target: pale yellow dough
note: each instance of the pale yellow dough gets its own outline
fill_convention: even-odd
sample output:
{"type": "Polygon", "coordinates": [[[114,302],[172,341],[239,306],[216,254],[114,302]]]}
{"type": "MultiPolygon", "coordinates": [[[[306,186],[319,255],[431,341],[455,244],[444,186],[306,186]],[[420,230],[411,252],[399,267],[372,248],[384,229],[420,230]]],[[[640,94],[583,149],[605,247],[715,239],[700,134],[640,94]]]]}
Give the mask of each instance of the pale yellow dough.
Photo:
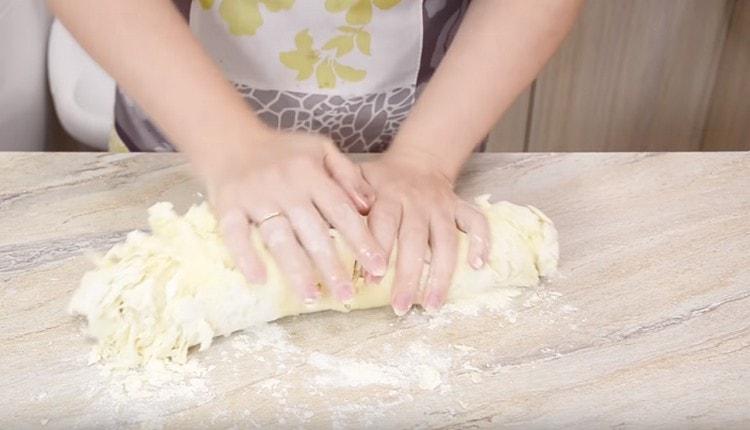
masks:
{"type": "MultiPolygon", "coordinates": [[[[103,359],[118,367],[137,367],[154,360],[185,362],[189,346],[200,345],[201,350],[210,346],[214,337],[230,334],[258,323],[271,321],[287,316],[326,310],[348,311],[347,307],[329,297],[323,285],[323,300],[311,307],[305,306],[288,286],[274,261],[253,231],[253,240],[267,266],[269,280],[263,285],[248,284],[235,266],[217,230],[217,223],[207,204],[192,206],[184,216],[177,215],[170,203],[160,202],[149,208],[150,234],[139,231],[131,232],[124,243],[116,244],[97,264],[97,268],[85,274],[70,303],[69,312],[87,317],[87,333],[97,340],[92,361],[103,359]]],[[[492,234],[492,247],[489,264],[480,270],[474,270],[466,263],[467,237],[461,234],[458,264],[448,298],[448,303],[457,303],[500,288],[533,286],[556,270],[558,257],[557,233],[551,221],[536,208],[519,206],[507,202],[489,203],[487,195],[475,200],[489,220],[492,234]]],[[[360,275],[353,254],[336,232],[331,231],[347,271],[352,273],[356,294],[350,309],[380,307],[388,304],[393,276],[394,257],[381,285],[368,285],[360,275]]]]}

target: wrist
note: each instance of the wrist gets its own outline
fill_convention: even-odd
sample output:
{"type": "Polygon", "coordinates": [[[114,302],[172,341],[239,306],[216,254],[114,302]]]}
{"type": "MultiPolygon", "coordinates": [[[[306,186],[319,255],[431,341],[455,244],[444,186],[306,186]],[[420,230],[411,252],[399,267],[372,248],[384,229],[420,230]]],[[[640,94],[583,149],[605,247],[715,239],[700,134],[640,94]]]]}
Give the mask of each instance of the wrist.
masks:
{"type": "Polygon", "coordinates": [[[419,169],[433,173],[441,177],[453,186],[455,183],[464,160],[456,160],[439,153],[427,145],[417,143],[417,141],[411,140],[408,143],[397,138],[385,153],[383,157],[388,161],[393,161],[399,163],[407,163],[419,169]]]}
{"type": "Polygon", "coordinates": [[[434,153],[428,149],[411,146],[393,146],[384,153],[383,158],[386,162],[402,166],[410,172],[419,172],[423,174],[437,177],[445,181],[452,188],[457,177],[457,169],[452,168],[439,154],[434,153]]]}
{"type": "Polygon", "coordinates": [[[254,115],[252,111],[247,110],[234,118],[228,116],[205,122],[191,131],[190,137],[182,148],[187,154],[199,175],[204,177],[220,175],[238,163],[245,163],[248,156],[260,153],[276,131],[267,126],[254,115]]]}

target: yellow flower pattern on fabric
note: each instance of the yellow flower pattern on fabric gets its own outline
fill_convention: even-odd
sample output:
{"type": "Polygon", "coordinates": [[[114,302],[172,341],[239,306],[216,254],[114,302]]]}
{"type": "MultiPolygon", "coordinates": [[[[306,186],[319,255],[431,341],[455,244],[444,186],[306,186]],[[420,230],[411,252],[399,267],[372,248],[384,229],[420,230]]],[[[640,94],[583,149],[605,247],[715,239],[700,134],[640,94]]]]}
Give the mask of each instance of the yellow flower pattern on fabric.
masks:
{"type": "Polygon", "coordinates": [[[395,6],[400,3],[401,0],[372,0],[375,5],[375,6],[382,10],[386,10],[391,8],[395,6]]]}
{"type": "Polygon", "coordinates": [[[319,88],[324,89],[335,88],[339,79],[349,82],[357,82],[365,79],[367,72],[341,63],[339,59],[352,53],[355,47],[363,55],[371,56],[371,35],[364,27],[373,20],[373,5],[381,10],[387,10],[399,4],[401,0],[325,0],[325,9],[332,13],[346,12],[346,21],[349,25],[337,27],[339,34],[332,37],[317,51],[313,46],[313,39],[308,30],[304,30],[298,33],[295,38],[296,50],[280,53],[280,60],[282,64],[291,69],[297,71],[297,80],[308,80],[314,72],[319,88]]]}
{"type": "MultiPolygon", "coordinates": [[[[263,19],[260,8],[262,3],[269,12],[277,12],[290,9],[293,5],[295,0],[223,0],[219,7],[219,11],[220,15],[227,24],[232,35],[239,36],[253,36],[263,23],[263,19]]],[[[214,0],[199,0],[203,9],[208,10],[213,7],[214,0]]]]}
{"type": "Polygon", "coordinates": [[[274,12],[278,12],[284,10],[289,10],[294,4],[294,0],[260,0],[266,7],[269,11],[274,12]]]}
{"type": "Polygon", "coordinates": [[[342,44],[345,49],[344,53],[348,52],[356,44],[357,49],[363,54],[369,56],[371,53],[370,49],[371,41],[371,34],[361,27],[342,26],[337,29],[345,34],[332,38],[324,47],[326,50],[329,45],[338,48],[337,55],[341,54],[341,48],[342,44]]]}
{"type": "MultiPolygon", "coordinates": [[[[341,45],[334,41],[336,37],[330,40],[319,50],[314,48],[314,41],[308,30],[304,29],[295,36],[295,50],[282,52],[279,55],[281,63],[288,68],[297,72],[297,80],[303,81],[309,79],[314,72],[319,88],[324,89],[335,88],[339,79],[350,82],[362,81],[366,76],[367,72],[341,63],[337,59],[341,50],[341,45]],[[320,51],[332,51],[330,56],[320,51]]],[[[345,44],[344,49],[349,46],[345,44]]]]}
{"type": "MultiPolygon", "coordinates": [[[[295,49],[279,53],[279,60],[286,67],[297,72],[296,79],[300,81],[310,79],[314,74],[320,89],[335,88],[338,80],[357,82],[365,79],[367,72],[342,63],[338,60],[351,53],[356,49],[362,55],[371,56],[372,35],[364,28],[373,20],[373,7],[382,10],[387,10],[399,4],[402,0],[325,0],[325,9],[332,13],[346,12],[345,18],[348,25],[337,27],[339,34],[333,36],[318,49],[314,48],[314,40],[308,29],[298,32],[295,37],[295,49]]],[[[226,23],[231,34],[237,36],[253,36],[263,24],[262,5],[270,12],[277,12],[291,9],[296,0],[221,0],[219,4],[219,14],[226,23]]],[[[217,1],[213,0],[199,0],[201,7],[205,10],[211,10],[217,1]]]]}
{"type": "Polygon", "coordinates": [[[313,40],[308,30],[304,30],[295,35],[295,50],[280,53],[280,61],[287,67],[298,72],[296,80],[306,80],[311,77],[315,66],[319,62],[320,57],[317,51],[313,47],[313,40]]]}
{"type": "Polygon", "coordinates": [[[395,6],[402,0],[326,0],[325,6],[328,11],[333,13],[337,13],[347,10],[346,19],[347,23],[351,25],[367,25],[372,19],[372,10],[373,4],[379,9],[386,10],[395,6]]]}

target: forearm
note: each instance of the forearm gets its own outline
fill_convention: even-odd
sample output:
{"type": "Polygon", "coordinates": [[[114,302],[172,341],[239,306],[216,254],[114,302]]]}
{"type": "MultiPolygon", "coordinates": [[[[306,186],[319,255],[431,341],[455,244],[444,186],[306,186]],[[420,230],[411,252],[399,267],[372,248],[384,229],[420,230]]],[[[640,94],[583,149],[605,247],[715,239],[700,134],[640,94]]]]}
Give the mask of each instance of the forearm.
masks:
{"type": "Polygon", "coordinates": [[[49,4],[57,16],[104,69],[108,71],[128,95],[133,98],[179,148],[188,154],[200,171],[215,162],[213,157],[222,152],[214,146],[238,144],[252,138],[252,129],[261,132],[265,129],[193,36],[179,13],[169,0],[49,0],[49,4]]]}
{"type": "Polygon", "coordinates": [[[569,31],[584,0],[475,0],[471,5],[445,57],[404,123],[390,150],[393,154],[420,153],[432,159],[449,179],[453,181],[475,147],[518,96],[533,80],[569,31]]]}

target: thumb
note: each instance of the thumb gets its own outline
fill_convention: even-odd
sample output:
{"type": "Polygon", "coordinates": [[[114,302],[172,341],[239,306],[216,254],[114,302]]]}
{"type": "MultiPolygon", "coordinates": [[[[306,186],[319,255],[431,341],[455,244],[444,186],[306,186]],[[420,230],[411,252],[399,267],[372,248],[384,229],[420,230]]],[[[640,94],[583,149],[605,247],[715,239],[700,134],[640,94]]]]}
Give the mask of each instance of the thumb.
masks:
{"type": "Polygon", "coordinates": [[[362,173],[360,165],[354,163],[331,144],[326,146],[324,161],[325,167],[330,175],[344,190],[355,205],[359,213],[366,216],[375,200],[375,192],[371,185],[367,182],[362,173]]]}

